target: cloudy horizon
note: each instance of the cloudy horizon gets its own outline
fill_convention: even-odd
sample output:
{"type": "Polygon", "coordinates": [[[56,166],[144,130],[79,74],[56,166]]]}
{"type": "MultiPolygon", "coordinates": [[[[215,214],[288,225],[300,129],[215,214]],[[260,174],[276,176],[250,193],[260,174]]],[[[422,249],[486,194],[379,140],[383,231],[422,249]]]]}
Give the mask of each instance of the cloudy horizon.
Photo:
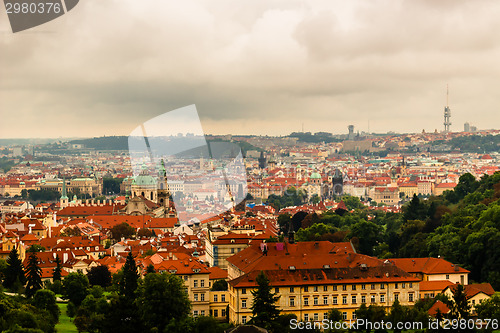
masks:
{"type": "Polygon", "coordinates": [[[339,1],[262,0],[249,2],[219,1],[188,1],[84,0],[68,13],[49,23],[13,35],[4,8],[0,9],[0,138],[40,137],[45,138],[127,135],[141,123],[169,111],[195,103],[205,133],[216,134],[286,135],[295,131],[346,133],[348,124],[355,124],[355,130],[382,133],[390,131],[405,133],[429,132],[443,129],[443,109],[446,103],[446,86],[449,85],[452,131],[462,131],[465,121],[481,129],[499,128],[500,120],[500,95],[495,91],[500,82],[500,20],[500,3],[495,1],[339,1]]]}

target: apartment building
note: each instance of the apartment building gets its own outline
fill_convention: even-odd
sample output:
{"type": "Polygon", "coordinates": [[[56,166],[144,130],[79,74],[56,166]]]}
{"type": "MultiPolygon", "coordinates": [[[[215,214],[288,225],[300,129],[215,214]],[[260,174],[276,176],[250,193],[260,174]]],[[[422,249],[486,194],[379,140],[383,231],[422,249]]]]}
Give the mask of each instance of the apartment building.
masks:
{"type": "Polygon", "coordinates": [[[334,307],[341,312],[344,319],[355,319],[355,311],[362,304],[375,304],[388,309],[396,299],[403,305],[413,305],[419,296],[419,279],[410,275],[392,263],[356,253],[350,243],[310,242],[302,242],[297,244],[283,243],[267,243],[267,249],[263,250],[260,244],[254,244],[227,260],[229,264],[229,277],[235,276],[229,283],[229,320],[237,325],[249,321],[252,315],[251,309],[253,298],[251,291],[257,288],[256,278],[261,271],[265,273],[276,293],[280,296],[277,304],[283,314],[295,314],[299,320],[321,321],[327,317],[330,310],[334,307]]]}

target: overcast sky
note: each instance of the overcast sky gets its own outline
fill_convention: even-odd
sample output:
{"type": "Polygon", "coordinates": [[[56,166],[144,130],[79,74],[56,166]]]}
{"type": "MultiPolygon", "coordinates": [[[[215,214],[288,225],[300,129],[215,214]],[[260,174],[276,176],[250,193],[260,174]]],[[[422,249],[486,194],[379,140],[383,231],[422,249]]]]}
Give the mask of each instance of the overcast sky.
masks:
{"type": "Polygon", "coordinates": [[[137,126],[151,118],[175,109],[193,104],[197,107],[205,133],[256,134],[283,135],[299,130],[345,133],[350,123],[358,130],[376,132],[417,132],[443,130],[443,109],[446,103],[446,84],[451,88],[449,102],[452,112],[452,131],[461,131],[466,120],[481,129],[500,128],[500,1],[418,0],[410,1],[254,0],[250,1],[130,0],[82,0],[71,12],[49,23],[20,33],[12,34],[4,7],[0,8],[0,138],[127,135],[137,126]]]}

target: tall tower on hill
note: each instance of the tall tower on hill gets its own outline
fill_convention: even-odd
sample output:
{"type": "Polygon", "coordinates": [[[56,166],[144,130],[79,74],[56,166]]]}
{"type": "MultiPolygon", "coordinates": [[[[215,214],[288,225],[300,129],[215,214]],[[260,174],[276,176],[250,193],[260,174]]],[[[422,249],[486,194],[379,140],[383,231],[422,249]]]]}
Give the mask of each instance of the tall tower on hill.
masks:
{"type": "Polygon", "coordinates": [[[448,84],[447,87],[447,98],[446,105],[444,109],[444,132],[446,133],[450,132],[450,128],[451,122],[450,120],[451,116],[451,111],[448,102],[448,98],[449,94],[448,89],[448,84]]]}

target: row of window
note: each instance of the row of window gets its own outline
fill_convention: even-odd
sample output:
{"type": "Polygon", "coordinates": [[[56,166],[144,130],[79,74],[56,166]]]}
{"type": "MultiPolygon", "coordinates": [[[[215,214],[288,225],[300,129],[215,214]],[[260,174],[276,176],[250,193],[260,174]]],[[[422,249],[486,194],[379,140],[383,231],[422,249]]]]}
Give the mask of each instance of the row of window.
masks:
{"type": "Polygon", "coordinates": [[[194,300],[195,302],[200,301],[202,302],[205,301],[205,295],[204,293],[198,294],[199,293],[194,293],[194,300]]]}
{"type": "MultiPolygon", "coordinates": [[[[295,297],[289,297],[289,306],[294,308],[295,304],[295,297]]],[[[309,297],[303,297],[303,306],[310,306],[309,297]]],[[[329,305],[329,296],[323,296],[323,300],[322,305],[329,305]]],[[[358,304],[358,297],[353,295],[351,298],[351,304],[358,304]]],[[[367,303],[367,296],[363,294],[360,298],[361,304],[367,303]]],[[[247,305],[247,299],[241,299],[241,307],[246,309],[247,305]]],[[[319,297],[313,297],[313,301],[312,305],[320,305],[319,301],[319,297]]],[[[414,299],[414,294],[409,292],[408,297],[408,301],[413,303],[414,299]]],[[[332,304],[335,305],[339,304],[337,296],[332,296],[332,304]]],[[[342,305],[348,304],[348,296],[342,296],[342,305]]],[[[381,294],[379,297],[379,302],[384,304],[385,300],[385,294],[381,294]]],[[[376,295],[370,295],[370,303],[376,303],[376,295]]],[[[399,301],[399,294],[394,294],[394,299],[399,301]]]]}
{"type": "MultiPolygon", "coordinates": [[[[320,314],[318,313],[314,313],[312,317],[310,319],[309,314],[304,314],[304,321],[308,321],[311,320],[315,321],[319,321],[319,318],[320,314]]],[[[342,312],[342,320],[347,320],[347,312],[342,312]]],[[[328,320],[328,312],[324,312],[323,315],[323,320],[328,320]]],[[[242,316],[242,324],[245,324],[247,321],[247,316],[242,316]]],[[[356,320],[356,314],[354,311],[352,314],[352,319],[355,320],[356,320]]]]}
{"type": "MultiPolygon", "coordinates": [[[[201,288],[205,287],[205,280],[200,280],[200,282],[199,287],[201,288]]],[[[193,280],[193,288],[197,288],[198,286],[198,280],[193,280]]],[[[187,277],[187,275],[185,278],[186,281],[187,277]]]]}
{"type": "MultiPolygon", "coordinates": [[[[329,296],[323,296],[322,303],[324,305],[329,305],[329,296]]],[[[351,298],[351,304],[358,304],[358,297],[354,295],[351,298]]],[[[295,297],[289,297],[289,306],[295,306],[295,297]]],[[[367,303],[367,296],[363,294],[360,298],[361,303],[363,304],[367,303]]],[[[310,305],[309,301],[309,297],[303,297],[303,305],[308,306],[310,305]]],[[[319,297],[313,297],[313,305],[320,305],[319,297]]],[[[408,297],[408,301],[413,303],[414,299],[414,294],[409,292],[408,297]]],[[[337,296],[332,296],[332,304],[335,305],[339,304],[337,296]]],[[[370,303],[376,303],[376,295],[370,295],[370,303]]],[[[348,296],[342,296],[342,304],[348,304],[348,296]]],[[[379,297],[379,302],[384,303],[385,301],[385,294],[381,294],[379,297]]],[[[394,299],[397,300],[399,299],[399,294],[394,294],[394,299]]]]}
{"type": "MultiPolygon", "coordinates": [[[[303,286],[304,292],[320,292],[320,287],[318,286],[303,286]]],[[[397,289],[401,286],[402,289],[409,288],[413,288],[413,283],[407,283],[409,284],[404,283],[395,283],[393,288],[397,289]]],[[[352,283],[350,290],[355,292],[359,287],[361,291],[362,290],[366,290],[368,285],[364,284],[358,285],[352,283]]],[[[348,291],[348,285],[344,283],[341,287],[341,291],[348,291]]],[[[329,286],[326,285],[322,287],[322,291],[326,292],[329,291],[329,286]]],[[[376,284],[370,284],[370,290],[376,290],[376,284]]],[[[338,291],[338,285],[332,285],[332,291],[338,291]]],[[[295,287],[290,287],[289,290],[290,294],[295,292],[295,287]]],[[[385,283],[380,284],[380,289],[385,289],[385,283]]],[[[246,288],[242,288],[242,294],[247,294],[246,288]]],[[[279,293],[280,288],[275,288],[275,293],[279,293]]]]}
{"type": "Polygon", "coordinates": [[[195,310],[193,312],[194,317],[195,316],[199,316],[197,315],[204,316],[205,316],[205,310],[199,310],[201,311],[195,310]]]}
{"type": "MultiPolygon", "coordinates": [[[[214,317],[219,317],[219,313],[218,309],[213,309],[215,310],[210,310],[210,315],[214,317]]],[[[221,317],[226,317],[226,309],[221,309],[221,312],[220,313],[221,317]]]]}
{"type": "MultiPolygon", "coordinates": [[[[224,302],[226,301],[226,296],[225,294],[221,294],[221,300],[219,301],[224,302]]],[[[218,295],[216,294],[213,295],[213,300],[214,302],[218,302],[218,295]]]]}
{"type": "MultiPolygon", "coordinates": [[[[311,320],[315,321],[319,321],[319,313],[314,313],[311,319],[309,316],[309,314],[304,314],[304,321],[307,321],[311,320]]],[[[342,312],[342,320],[347,320],[347,312],[342,312]]],[[[328,318],[328,312],[324,312],[323,315],[323,320],[327,320],[328,318]]],[[[355,320],[356,320],[356,314],[354,311],[352,314],[352,319],[355,320]]]]}

